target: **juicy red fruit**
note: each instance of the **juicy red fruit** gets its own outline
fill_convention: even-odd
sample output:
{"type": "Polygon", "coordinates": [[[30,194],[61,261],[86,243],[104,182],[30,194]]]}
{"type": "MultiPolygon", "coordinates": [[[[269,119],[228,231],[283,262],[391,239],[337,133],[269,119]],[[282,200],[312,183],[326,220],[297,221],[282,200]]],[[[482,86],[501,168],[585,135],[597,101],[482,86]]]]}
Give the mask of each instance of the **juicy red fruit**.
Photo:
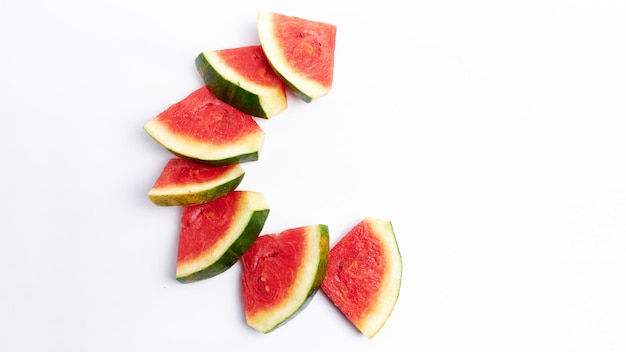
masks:
{"type": "Polygon", "coordinates": [[[367,308],[372,300],[379,291],[386,263],[381,252],[381,244],[376,237],[369,235],[367,224],[362,222],[356,226],[329,251],[329,263],[325,279],[322,284],[322,291],[334,302],[344,302],[342,310],[349,320],[358,320],[362,315],[367,313],[367,308]]]}
{"type": "Polygon", "coordinates": [[[257,132],[260,128],[251,116],[243,113],[217,98],[206,85],[193,92],[183,100],[175,104],[159,115],[158,119],[167,125],[169,129],[178,134],[190,138],[215,144],[226,144],[232,141],[257,132]]]}
{"type": "Polygon", "coordinates": [[[303,231],[295,230],[286,230],[280,235],[268,235],[260,236],[246,253],[242,257],[243,271],[253,275],[244,275],[242,282],[243,288],[242,293],[244,308],[248,313],[253,314],[257,311],[268,309],[289,296],[288,288],[292,286],[296,279],[300,262],[293,259],[302,257],[305,249],[302,244],[306,242],[303,231]]]}
{"type": "Polygon", "coordinates": [[[192,260],[209,250],[220,240],[220,234],[222,234],[229,228],[238,208],[233,205],[238,203],[241,196],[241,192],[233,192],[207,203],[183,207],[181,219],[180,241],[178,249],[178,257],[177,261],[180,263],[192,260]]]}
{"type": "Polygon", "coordinates": [[[236,164],[214,167],[180,158],[173,158],[168,161],[164,169],[168,172],[163,172],[155,182],[153,187],[158,188],[176,186],[184,186],[192,183],[207,182],[218,179],[221,176],[237,167],[236,164]]]}

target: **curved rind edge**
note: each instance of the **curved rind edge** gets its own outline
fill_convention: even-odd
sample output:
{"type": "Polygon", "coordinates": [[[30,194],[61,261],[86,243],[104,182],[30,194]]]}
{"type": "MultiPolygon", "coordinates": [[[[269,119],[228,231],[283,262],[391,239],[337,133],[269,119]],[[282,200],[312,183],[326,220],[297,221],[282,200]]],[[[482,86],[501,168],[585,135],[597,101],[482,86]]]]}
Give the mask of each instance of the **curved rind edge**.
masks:
{"type": "Polygon", "coordinates": [[[382,294],[371,307],[376,310],[366,317],[369,318],[358,322],[357,328],[371,340],[382,328],[391,315],[399,297],[401,285],[402,272],[403,268],[401,255],[393,227],[390,221],[372,218],[366,218],[365,220],[372,230],[383,243],[383,247],[386,251],[387,263],[391,263],[391,268],[383,283],[380,285],[384,288],[381,289],[382,294]]]}
{"type": "Polygon", "coordinates": [[[216,97],[243,112],[257,117],[268,118],[267,114],[262,107],[260,102],[259,95],[244,89],[236,83],[229,80],[219,73],[211,63],[207,56],[207,53],[202,52],[196,57],[195,64],[198,71],[204,82],[216,97]]]}
{"type": "Polygon", "coordinates": [[[329,248],[329,233],[328,226],[323,224],[307,226],[309,230],[316,229],[319,234],[319,238],[317,246],[319,258],[316,265],[316,269],[309,286],[300,303],[297,307],[290,312],[286,317],[278,319],[274,322],[260,326],[259,324],[255,324],[254,321],[259,320],[257,315],[253,317],[246,317],[248,325],[265,334],[269,333],[286,324],[300,314],[309,304],[320,288],[326,273],[328,260],[329,248]]]}
{"type": "Polygon", "coordinates": [[[158,143],[174,155],[191,161],[200,162],[212,166],[224,166],[239,163],[249,162],[258,160],[259,152],[263,146],[265,137],[264,133],[261,129],[253,135],[247,136],[247,140],[239,141],[239,144],[234,144],[227,148],[220,146],[210,147],[208,143],[204,143],[201,141],[193,141],[187,138],[181,137],[172,132],[164,125],[159,122],[156,117],[144,124],[143,128],[145,132],[158,143]],[[232,153],[224,153],[229,149],[233,149],[232,153]],[[220,154],[213,153],[220,150],[220,154]],[[202,149],[202,153],[198,151],[202,149]]]}
{"type": "MultiPolygon", "coordinates": [[[[231,268],[252,245],[261,232],[268,217],[270,210],[266,203],[264,208],[252,210],[247,223],[241,233],[231,244],[218,259],[208,265],[203,269],[187,275],[176,275],[176,280],[182,283],[191,283],[210,278],[220,274],[231,268]]],[[[261,199],[263,195],[257,194],[261,199]]]]}
{"type": "Polygon", "coordinates": [[[393,227],[390,221],[368,217],[360,222],[347,232],[344,237],[335,246],[341,244],[344,238],[361,225],[366,226],[370,235],[375,237],[379,242],[382,249],[385,253],[383,254],[389,269],[385,269],[385,274],[380,284],[380,288],[379,292],[368,304],[367,310],[361,318],[350,317],[344,310],[344,306],[335,302],[334,295],[329,292],[325,292],[327,296],[331,301],[344,315],[352,325],[369,339],[372,339],[382,328],[391,315],[399,298],[403,268],[401,255],[393,227]]]}
{"type": "Polygon", "coordinates": [[[272,12],[262,11],[258,11],[257,16],[257,30],[259,39],[263,50],[270,64],[276,73],[293,93],[305,102],[309,103],[315,99],[325,95],[330,91],[331,87],[323,85],[316,81],[303,76],[288,63],[279,44],[271,34],[273,26],[272,12]]]}
{"type": "Polygon", "coordinates": [[[260,85],[255,82],[247,80],[220,58],[218,52],[212,52],[202,52],[196,57],[195,64],[198,71],[204,82],[216,97],[243,112],[256,117],[268,119],[276,115],[286,109],[288,104],[284,86],[279,87],[260,85]]]}
{"type": "Polygon", "coordinates": [[[166,189],[162,189],[157,193],[150,191],[148,193],[148,197],[155,205],[162,206],[186,206],[204,203],[211,201],[229,193],[237,188],[241,183],[244,177],[245,173],[241,172],[237,177],[226,180],[220,184],[207,188],[196,191],[183,192],[177,193],[172,192],[168,193],[166,189]]]}

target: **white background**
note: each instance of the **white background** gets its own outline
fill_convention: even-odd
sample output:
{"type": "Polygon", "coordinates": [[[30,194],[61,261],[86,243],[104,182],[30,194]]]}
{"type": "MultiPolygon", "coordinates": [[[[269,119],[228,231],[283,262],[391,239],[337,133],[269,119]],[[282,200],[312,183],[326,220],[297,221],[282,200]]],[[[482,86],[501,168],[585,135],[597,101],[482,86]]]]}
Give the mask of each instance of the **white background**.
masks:
{"type": "Polygon", "coordinates": [[[362,1],[343,6],[337,1],[296,2],[292,1],[5,1],[0,2],[0,178],[0,351],[146,351],[295,350],[404,351],[625,351],[626,345],[626,5],[625,1],[362,1]],[[210,280],[184,286],[173,280],[179,209],[155,207],[145,195],[170,155],[142,130],[142,124],[202,84],[193,62],[198,52],[257,44],[256,13],[260,8],[338,25],[334,86],[328,95],[307,105],[290,95],[289,108],[272,119],[259,121],[267,136],[259,161],[243,165],[247,173],[240,188],[263,192],[272,209],[263,232],[276,232],[296,226],[325,222],[331,229],[331,245],[366,215],[392,220],[404,261],[402,288],[396,308],[381,332],[370,341],[351,327],[322,294],[318,294],[302,314],[267,336],[245,325],[239,294],[240,266],[210,280]]]}

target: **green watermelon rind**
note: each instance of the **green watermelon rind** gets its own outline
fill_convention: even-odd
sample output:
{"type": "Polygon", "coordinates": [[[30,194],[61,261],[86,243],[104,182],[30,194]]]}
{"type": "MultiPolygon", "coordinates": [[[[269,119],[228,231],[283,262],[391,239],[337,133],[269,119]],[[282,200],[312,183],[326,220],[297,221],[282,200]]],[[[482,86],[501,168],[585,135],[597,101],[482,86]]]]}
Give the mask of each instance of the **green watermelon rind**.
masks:
{"type": "Polygon", "coordinates": [[[202,52],[196,57],[195,64],[198,71],[204,82],[216,97],[243,112],[253,116],[268,119],[274,116],[287,108],[287,103],[285,91],[275,87],[267,87],[259,85],[254,82],[248,81],[231,69],[227,68],[224,63],[222,63],[214,52],[202,52]]]}
{"type": "MultiPolygon", "coordinates": [[[[251,208],[249,216],[240,219],[232,225],[229,231],[224,237],[233,239],[231,244],[224,250],[216,260],[203,264],[204,258],[197,258],[195,265],[204,267],[199,270],[184,270],[177,266],[176,280],[182,283],[191,283],[211,278],[225,272],[238,262],[243,254],[248,250],[260,234],[269,215],[270,209],[261,194],[257,192],[243,191],[248,194],[250,205],[246,208],[251,208]]],[[[205,256],[210,255],[206,252],[205,256]]],[[[188,266],[194,264],[185,264],[188,266]]]]}
{"type": "MultiPolygon", "coordinates": [[[[274,13],[265,11],[258,11],[257,16],[257,30],[261,45],[268,61],[275,72],[292,92],[299,98],[308,103],[312,102],[315,99],[327,94],[332,87],[319,82],[301,75],[299,71],[296,67],[292,67],[284,56],[280,44],[273,35],[273,17],[274,13]]],[[[327,25],[326,23],[318,22],[321,24],[327,25]]]]}
{"type": "Polygon", "coordinates": [[[152,203],[158,206],[186,206],[199,204],[209,202],[229,193],[237,188],[241,183],[244,177],[245,173],[240,166],[218,179],[207,182],[190,184],[182,186],[163,187],[150,189],[148,196],[152,203]]]}
{"type": "Polygon", "coordinates": [[[282,307],[283,313],[277,315],[276,309],[266,314],[260,313],[252,317],[246,315],[246,320],[249,326],[265,334],[269,333],[284,325],[293,319],[303,311],[309,304],[320,288],[326,273],[328,263],[329,243],[329,233],[328,226],[323,224],[306,226],[309,233],[313,232],[318,239],[315,246],[317,250],[316,253],[309,253],[308,257],[314,257],[316,261],[302,259],[308,265],[300,271],[306,273],[315,272],[309,282],[301,286],[296,294],[297,297],[293,297],[282,307]]]}
{"type": "Polygon", "coordinates": [[[147,122],[143,127],[146,133],[152,137],[157,142],[174,155],[184,159],[205,164],[211,166],[224,166],[239,163],[257,161],[259,157],[259,152],[264,143],[264,134],[262,130],[253,135],[249,135],[244,139],[238,140],[229,145],[215,145],[183,136],[178,135],[168,129],[166,125],[161,123],[156,118],[147,122]]]}
{"type": "Polygon", "coordinates": [[[244,153],[229,157],[221,158],[215,158],[213,159],[209,157],[189,155],[187,154],[182,154],[178,151],[174,149],[164,146],[166,149],[174,155],[184,159],[205,164],[211,166],[225,166],[235,164],[258,161],[259,157],[259,151],[253,151],[248,153],[244,153]]]}

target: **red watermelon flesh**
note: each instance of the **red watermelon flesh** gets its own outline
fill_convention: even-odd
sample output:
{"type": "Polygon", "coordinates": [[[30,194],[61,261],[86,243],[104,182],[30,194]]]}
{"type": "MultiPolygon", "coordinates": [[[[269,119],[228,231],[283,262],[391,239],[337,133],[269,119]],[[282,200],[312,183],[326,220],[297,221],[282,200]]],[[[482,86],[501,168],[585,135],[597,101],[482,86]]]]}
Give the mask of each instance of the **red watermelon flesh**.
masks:
{"type": "Polygon", "coordinates": [[[314,294],[318,291],[326,271],[328,255],[328,228],[324,225],[313,225],[286,230],[278,234],[260,236],[247,252],[242,257],[241,261],[243,266],[242,281],[242,296],[246,319],[249,325],[262,332],[266,333],[284,324],[307,306],[314,294]]]}
{"type": "Polygon", "coordinates": [[[257,238],[269,213],[269,209],[261,193],[248,191],[233,191],[208,203],[183,207],[180,226],[176,276],[180,282],[192,282],[211,277],[223,272],[237,262],[257,238]]]}
{"type": "Polygon", "coordinates": [[[178,249],[178,263],[183,263],[195,260],[204,253],[213,249],[214,245],[221,239],[220,234],[224,233],[229,229],[234,218],[234,214],[238,208],[237,204],[242,196],[241,192],[234,192],[230,196],[219,198],[210,204],[187,207],[183,208],[183,213],[181,219],[181,229],[180,236],[181,238],[178,249]]]}
{"type": "Polygon", "coordinates": [[[274,29],[274,35],[278,37],[283,46],[287,61],[292,65],[297,68],[301,74],[324,85],[330,86],[333,80],[334,62],[334,52],[336,36],[336,27],[330,24],[274,13],[274,22],[276,25],[274,29]]]}
{"type": "Polygon", "coordinates": [[[284,83],[275,73],[269,63],[260,45],[256,45],[203,52],[198,55],[195,60],[196,66],[205,83],[216,97],[245,113],[262,118],[270,118],[287,108],[286,88],[284,83]]]}
{"type": "Polygon", "coordinates": [[[307,102],[326,94],[330,90],[333,81],[336,38],[337,27],[332,24],[276,13],[259,11],[258,16],[258,33],[261,45],[269,62],[277,73],[298,96],[307,102]]]}
{"type": "Polygon", "coordinates": [[[263,86],[278,87],[284,88],[284,84],[273,71],[270,66],[260,45],[251,46],[227,49],[220,50],[216,52],[221,59],[228,63],[229,66],[245,79],[256,83],[263,86]]]}
{"type": "Polygon", "coordinates": [[[181,136],[209,142],[218,146],[223,145],[228,145],[232,140],[236,140],[249,134],[258,132],[259,126],[250,116],[237,111],[227,104],[217,99],[207,87],[202,87],[193,92],[184,100],[174,105],[159,115],[159,121],[166,124],[171,131],[181,136]]]}
{"type": "Polygon", "coordinates": [[[145,131],[158,142],[177,155],[186,158],[205,162],[217,166],[246,161],[256,160],[264,139],[264,133],[253,117],[238,110],[217,98],[207,86],[203,86],[190,94],[182,100],[174,104],[144,125],[145,131]]]}
{"type": "Polygon", "coordinates": [[[246,312],[252,315],[272,307],[287,297],[289,292],[281,288],[292,287],[296,280],[300,262],[293,259],[304,257],[305,245],[306,240],[304,232],[293,230],[284,232],[281,237],[275,236],[262,236],[257,245],[247,255],[244,262],[244,269],[252,270],[252,263],[256,274],[254,282],[246,281],[246,288],[250,290],[244,297],[244,303],[246,312]]]}
{"type": "Polygon", "coordinates": [[[213,167],[183,159],[173,158],[169,160],[160,176],[155,182],[153,188],[161,188],[177,186],[185,186],[191,183],[199,183],[215,181],[228,172],[238,167],[238,164],[229,165],[218,167],[213,167]]]}
{"type": "Polygon", "coordinates": [[[150,200],[157,205],[166,206],[185,206],[208,202],[225,194],[235,189],[243,179],[244,171],[239,164],[234,164],[222,166],[211,166],[189,160],[177,158],[172,158],[166,164],[161,173],[148,193],[150,200]]]}
{"type": "Polygon", "coordinates": [[[371,339],[380,330],[390,315],[398,298],[402,271],[402,262],[391,223],[387,221],[370,218],[366,218],[349,231],[330,251],[328,268],[326,276],[322,285],[322,290],[354,326],[371,339]]]}

